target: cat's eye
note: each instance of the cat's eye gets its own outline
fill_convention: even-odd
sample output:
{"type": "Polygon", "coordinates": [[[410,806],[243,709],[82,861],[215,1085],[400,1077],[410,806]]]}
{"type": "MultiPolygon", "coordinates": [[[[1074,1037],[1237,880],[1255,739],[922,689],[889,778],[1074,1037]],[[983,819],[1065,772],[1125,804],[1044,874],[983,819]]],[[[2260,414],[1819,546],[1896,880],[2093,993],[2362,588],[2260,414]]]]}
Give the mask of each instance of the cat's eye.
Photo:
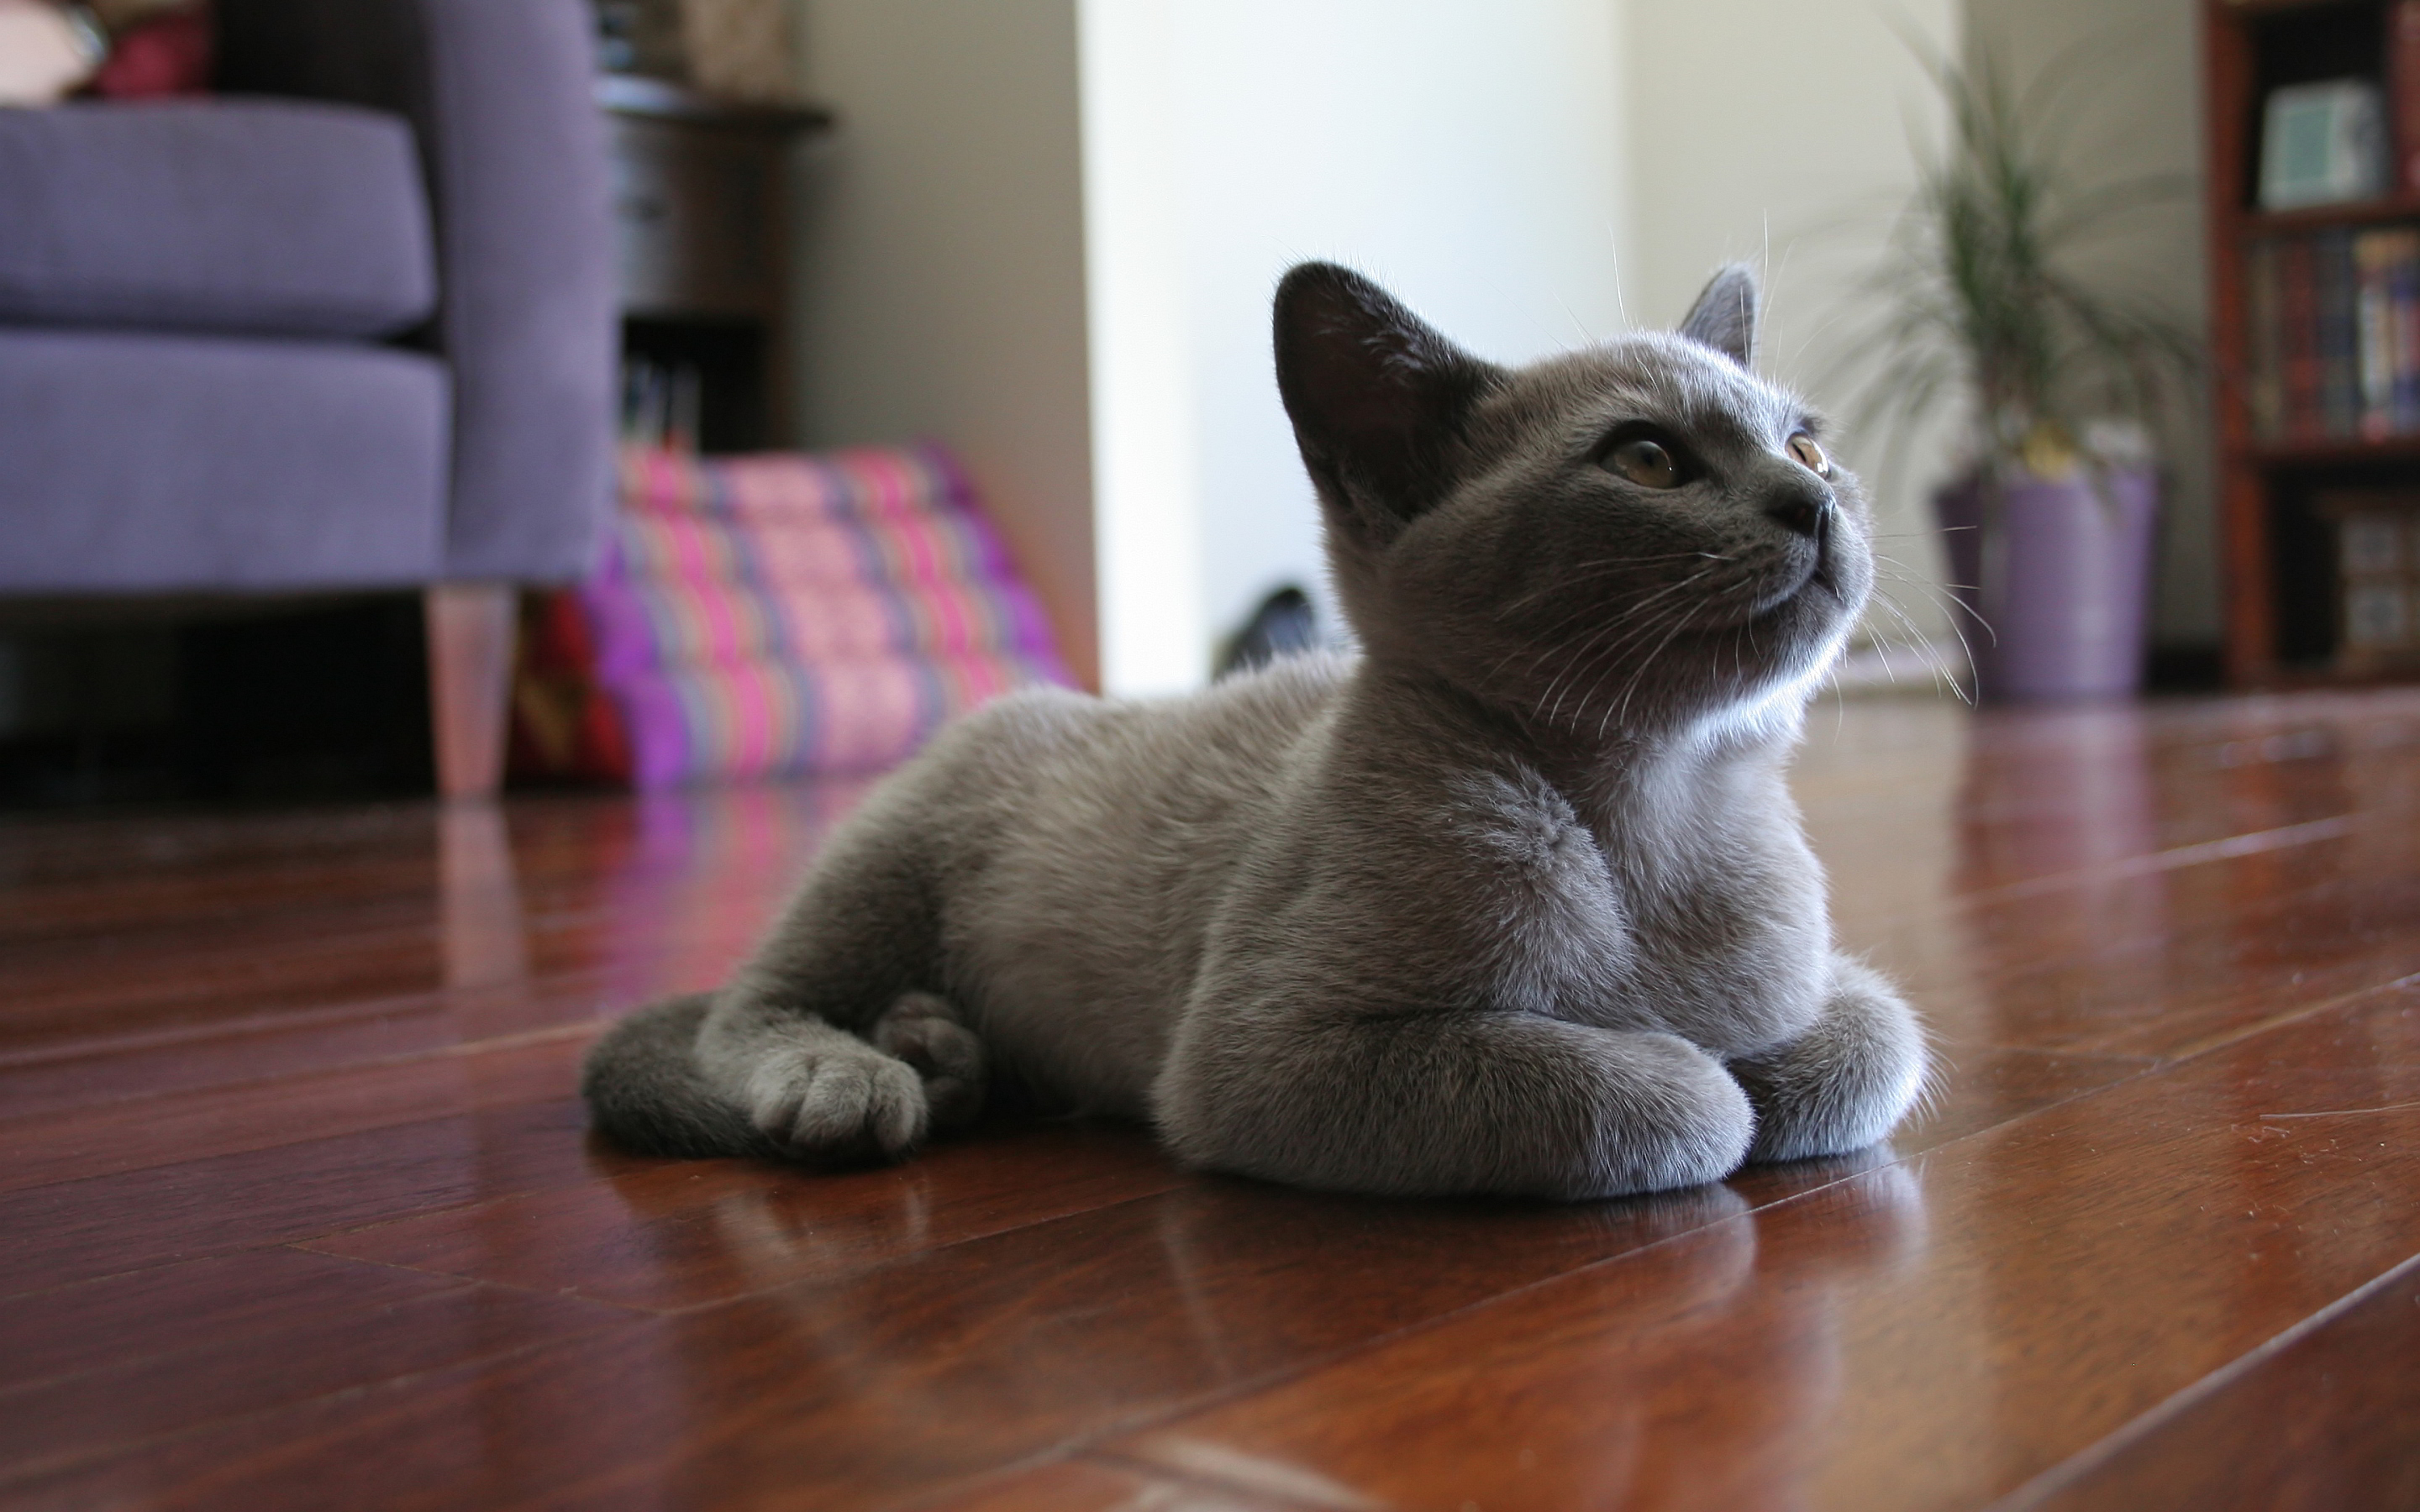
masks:
{"type": "Polygon", "coordinates": [[[1828,479],[1833,476],[1833,465],[1827,454],[1810,434],[1802,431],[1792,434],[1787,444],[1792,457],[1821,477],[1828,479]]]}
{"type": "Polygon", "coordinates": [[[1639,437],[1621,442],[1605,455],[1605,466],[1621,476],[1642,486],[1657,489],[1673,489],[1685,481],[1681,464],[1670,450],[1652,439],[1639,437]]]}

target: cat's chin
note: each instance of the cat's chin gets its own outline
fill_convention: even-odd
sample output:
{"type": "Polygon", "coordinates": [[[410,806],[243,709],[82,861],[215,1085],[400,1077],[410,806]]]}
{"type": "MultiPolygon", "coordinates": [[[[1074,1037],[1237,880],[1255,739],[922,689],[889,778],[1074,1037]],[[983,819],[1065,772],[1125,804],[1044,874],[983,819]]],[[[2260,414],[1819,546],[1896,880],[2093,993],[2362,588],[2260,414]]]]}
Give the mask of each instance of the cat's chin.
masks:
{"type": "Polygon", "coordinates": [[[1727,662],[1733,674],[1727,687],[1730,696],[1756,701],[1799,683],[1829,661],[1860,607],[1849,600],[1826,567],[1818,564],[1785,592],[1768,598],[1756,611],[1728,625],[1708,628],[1695,637],[1701,644],[1721,649],[1708,658],[1709,671],[1719,671],[1727,662]]]}
{"type": "Polygon", "coordinates": [[[1776,634],[1784,639],[1822,640],[1854,613],[1828,563],[1818,561],[1790,581],[1752,602],[1745,613],[1730,623],[1711,625],[1694,635],[1699,640],[1735,637],[1743,633],[1776,634]]]}

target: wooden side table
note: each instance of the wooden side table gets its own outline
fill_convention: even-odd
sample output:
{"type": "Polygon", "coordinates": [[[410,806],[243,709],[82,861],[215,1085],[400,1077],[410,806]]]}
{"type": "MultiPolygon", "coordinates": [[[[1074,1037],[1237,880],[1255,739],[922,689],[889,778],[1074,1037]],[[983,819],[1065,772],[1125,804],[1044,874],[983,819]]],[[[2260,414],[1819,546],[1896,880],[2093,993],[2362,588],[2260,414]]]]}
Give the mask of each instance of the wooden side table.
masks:
{"type": "MultiPolygon", "coordinates": [[[[613,162],[619,255],[626,386],[695,387],[695,442],[705,451],[738,451],[779,444],[787,439],[791,406],[783,337],[787,318],[787,161],[797,140],[830,130],[833,116],[823,109],[732,104],[655,78],[608,74],[599,78],[597,97],[607,115],[613,162]]],[[[687,409],[659,392],[641,402],[663,411],[687,409]]]]}

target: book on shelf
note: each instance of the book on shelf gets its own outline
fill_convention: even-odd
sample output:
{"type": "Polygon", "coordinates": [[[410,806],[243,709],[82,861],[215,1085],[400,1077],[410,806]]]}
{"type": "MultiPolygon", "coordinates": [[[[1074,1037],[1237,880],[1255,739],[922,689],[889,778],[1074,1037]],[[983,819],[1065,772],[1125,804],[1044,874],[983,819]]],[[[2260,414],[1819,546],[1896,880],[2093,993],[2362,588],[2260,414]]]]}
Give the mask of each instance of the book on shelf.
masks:
{"type": "Polygon", "coordinates": [[[2267,442],[2303,442],[2420,435],[2420,226],[2388,226],[2358,230],[2333,228],[2265,240],[2251,247],[2245,263],[2246,396],[2256,438],[2267,442]]]}

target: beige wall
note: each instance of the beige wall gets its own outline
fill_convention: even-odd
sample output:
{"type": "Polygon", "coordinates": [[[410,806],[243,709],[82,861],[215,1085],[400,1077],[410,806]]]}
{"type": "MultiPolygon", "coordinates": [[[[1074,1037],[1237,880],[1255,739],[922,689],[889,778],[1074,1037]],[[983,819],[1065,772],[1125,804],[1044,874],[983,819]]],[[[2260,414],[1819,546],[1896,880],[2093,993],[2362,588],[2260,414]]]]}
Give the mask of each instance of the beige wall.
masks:
{"type": "Polygon", "coordinates": [[[963,457],[1051,615],[1070,661],[1088,682],[1098,676],[1075,0],[800,0],[801,38],[809,95],[837,110],[842,129],[800,164],[797,356],[802,437],[811,446],[939,438],[963,457]]]}
{"type": "MultiPolygon", "coordinates": [[[[2183,175],[2192,193],[2146,208],[2089,263],[2095,279],[2111,286],[2159,294],[2197,331],[2206,330],[2207,292],[2200,197],[2204,171],[2197,8],[2187,0],[1967,0],[1970,45],[1996,53],[2014,79],[2028,79],[2065,50],[2080,47],[2086,58],[2082,109],[2062,122],[2074,131],[2073,164],[2087,181],[2155,174],[2183,175]]],[[[2197,389],[2163,424],[2163,453],[2171,471],[2154,614],[2154,643],[2212,645],[2220,639],[2211,422],[2207,393],[2197,389]]]]}

